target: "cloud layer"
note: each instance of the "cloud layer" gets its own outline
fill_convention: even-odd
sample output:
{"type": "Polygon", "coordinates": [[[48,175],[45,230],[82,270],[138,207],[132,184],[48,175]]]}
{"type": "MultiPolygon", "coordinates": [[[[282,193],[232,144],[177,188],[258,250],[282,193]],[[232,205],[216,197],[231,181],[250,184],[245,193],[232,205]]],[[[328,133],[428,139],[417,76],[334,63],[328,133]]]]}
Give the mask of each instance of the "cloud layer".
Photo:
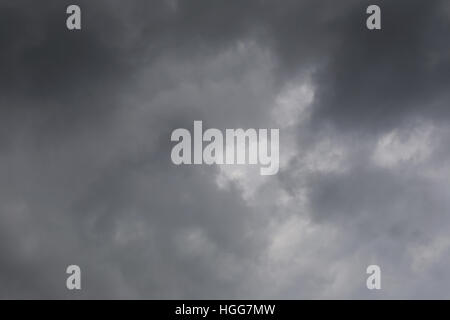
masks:
{"type": "Polygon", "coordinates": [[[0,298],[333,298],[448,298],[450,202],[448,187],[450,178],[449,119],[450,47],[447,40],[450,23],[450,7],[446,1],[378,1],[382,11],[382,31],[371,32],[365,28],[367,1],[282,1],[107,1],[77,1],[82,10],[82,31],[70,32],[65,28],[65,9],[72,2],[42,3],[21,0],[0,3],[0,224],[0,298]],[[275,176],[260,176],[254,166],[174,166],[170,159],[170,133],[177,128],[191,128],[194,120],[202,120],[205,126],[217,128],[280,128],[280,172],[275,176]],[[65,288],[67,265],[78,264],[82,271],[82,291],[73,293],[65,288]],[[367,291],[365,269],[372,263],[382,267],[382,291],[367,291]]]}

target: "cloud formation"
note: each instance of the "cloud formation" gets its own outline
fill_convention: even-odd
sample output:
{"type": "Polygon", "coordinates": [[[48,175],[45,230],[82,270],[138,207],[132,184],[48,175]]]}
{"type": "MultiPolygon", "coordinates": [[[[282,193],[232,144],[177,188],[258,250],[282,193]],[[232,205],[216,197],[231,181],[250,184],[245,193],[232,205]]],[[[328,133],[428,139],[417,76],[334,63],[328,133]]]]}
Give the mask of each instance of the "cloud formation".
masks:
{"type": "Polygon", "coordinates": [[[448,184],[450,173],[448,146],[450,49],[447,39],[450,23],[450,8],[445,1],[378,1],[382,11],[382,31],[372,32],[365,28],[367,1],[346,0],[338,5],[333,1],[174,1],[76,1],[82,9],[82,31],[70,32],[65,27],[67,1],[37,3],[22,0],[0,4],[0,190],[0,298],[448,298],[449,209],[448,184]],[[202,120],[207,128],[280,128],[280,172],[275,176],[260,176],[253,166],[174,166],[170,159],[170,133],[177,128],[190,128],[194,120],[202,120]],[[74,263],[82,268],[82,291],[73,293],[65,288],[65,268],[74,263]],[[367,291],[365,269],[372,263],[382,268],[382,291],[367,291]]]}

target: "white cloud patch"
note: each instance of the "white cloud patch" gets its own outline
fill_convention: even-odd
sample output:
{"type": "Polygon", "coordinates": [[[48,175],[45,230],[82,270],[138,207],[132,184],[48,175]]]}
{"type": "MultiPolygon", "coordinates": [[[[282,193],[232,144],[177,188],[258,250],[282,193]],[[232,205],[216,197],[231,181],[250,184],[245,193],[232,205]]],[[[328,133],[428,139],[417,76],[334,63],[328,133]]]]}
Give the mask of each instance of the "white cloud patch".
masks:
{"type": "Polygon", "coordinates": [[[433,150],[433,141],[434,127],[429,124],[423,124],[417,127],[402,129],[396,129],[382,136],[378,141],[372,158],[375,164],[380,167],[389,168],[404,164],[419,164],[429,158],[433,150]]]}

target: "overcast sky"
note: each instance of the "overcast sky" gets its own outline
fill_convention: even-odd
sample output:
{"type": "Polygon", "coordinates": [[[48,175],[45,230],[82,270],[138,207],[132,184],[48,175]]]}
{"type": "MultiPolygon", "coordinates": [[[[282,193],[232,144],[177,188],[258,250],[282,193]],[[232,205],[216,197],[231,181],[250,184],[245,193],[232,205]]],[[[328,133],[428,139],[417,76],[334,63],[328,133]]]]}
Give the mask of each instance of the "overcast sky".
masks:
{"type": "Polygon", "coordinates": [[[0,298],[184,298],[309,299],[450,298],[450,89],[450,5],[448,1],[270,0],[223,1],[215,0],[120,1],[116,0],[38,1],[0,1],[0,298]],[[280,128],[280,172],[273,176],[260,176],[256,166],[175,166],[171,160],[171,132],[177,128],[192,129],[194,119],[211,128],[280,128]],[[77,3],[82,9],[82,31],[66,30],[66,6],[77,3]],[[366,27],[366,7],[377,3],[382,9],[382,31],[369,31],[366,27]],[[82,271],[82,291],[66,290],[66,266],[78,264],[82,271]],[[382,290],[366,289],[366,266],[377,263],[382,270],[382,290]]]}

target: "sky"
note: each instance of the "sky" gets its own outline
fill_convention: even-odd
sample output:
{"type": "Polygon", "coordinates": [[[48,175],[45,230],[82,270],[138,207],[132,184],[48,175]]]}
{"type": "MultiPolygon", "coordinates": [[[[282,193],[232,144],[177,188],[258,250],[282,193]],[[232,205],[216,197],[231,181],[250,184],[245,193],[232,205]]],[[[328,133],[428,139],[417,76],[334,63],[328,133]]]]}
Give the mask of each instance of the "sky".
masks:
{"type": "Polygon", "coordinates": [[[65,1],[0,0],[0,299],[450,299],[450,151],[448,144],[450,137],[450,5],[448,1],[268,0],[65,1]],[[194,120],[202,120],[204,128],[280,128],[280,169],[277,175],[261,176],[258,167],[247,165],[174,165],[171,160],[171,132],[178,128],[192,129],[194,120]],[[70,31],[66,28],[66,7],[72,3],[81,6],[82,30],[70,31]],[[67,265],[80,265],[82,276],[82,290],[66,290],[67,265]],[[382,30],[366,29],[366,8],[373,3],[381,8],[382,30]],[[381,290],[366,289],[366,268],[374,263],[381,268],[381,290]]]}

